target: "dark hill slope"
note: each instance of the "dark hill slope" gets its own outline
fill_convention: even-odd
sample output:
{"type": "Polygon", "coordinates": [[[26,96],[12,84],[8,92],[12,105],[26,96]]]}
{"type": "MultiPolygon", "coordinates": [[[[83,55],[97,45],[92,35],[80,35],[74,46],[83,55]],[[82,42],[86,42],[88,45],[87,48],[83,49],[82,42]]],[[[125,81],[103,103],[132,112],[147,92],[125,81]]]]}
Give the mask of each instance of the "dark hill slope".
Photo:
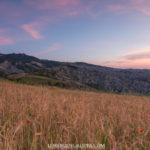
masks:
{"type": "MultiPolygon", "coordinates": [[[[143,94],[150,95],[150,70],[134,69],[118,69],[101,66],[94,65],[81,62],[70,63],[58,62],[56,61],[42,60],[32,56],[30,56],[23,54],[0,54],[0,76],[7,77],[15,73],[15,74],[20,74],[24,73],[24,76],[29,76],[25,78],[28,79],[32,74],[32,78],[36,76],[47,77],[45,78],[39,78],[41,84],[42,80],[43,79],[44,79],[44,83],[48,83],[45,80],[48,78],[52,80],[53,79],[70,87],[80,87],[84,88],[88,87],[100,90],[112,92],[123,93],[130,93],[143,94]]],[[[23,78],[21,74],[20,76],[17,75],[17,78],[23,78]]]]}

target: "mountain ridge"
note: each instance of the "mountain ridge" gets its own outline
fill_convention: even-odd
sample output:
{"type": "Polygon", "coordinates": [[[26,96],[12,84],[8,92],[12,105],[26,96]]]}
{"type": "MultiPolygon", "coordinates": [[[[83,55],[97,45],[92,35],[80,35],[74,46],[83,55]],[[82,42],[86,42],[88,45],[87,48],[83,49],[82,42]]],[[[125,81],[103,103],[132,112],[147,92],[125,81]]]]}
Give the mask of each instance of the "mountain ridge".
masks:
{"type": "Polygon", "coordinates": [[[39,83],[45,83],[49,85],[60,85],[63,87],[74,88],[89,89],[95,89],[101,91],[121,93],[130,93],[139,94],[150,95],[150,70],[146,69],[125,69],[113,68],[95,65],[82,62],[62,62],[49,60],[45,60],[39,59],[35,57],[24,54],[18,54],[12,53],[14,54],[0,54],[0,76],[5,78],[27,82],[26,80],[30,80],[28,83],[32,82],[31,78],[37,82],[42,81],[39,83]],[[45,80],[50,79],[52,80],[45,80]],[[12,74],[17,74],[15,75],[12,74]]]}

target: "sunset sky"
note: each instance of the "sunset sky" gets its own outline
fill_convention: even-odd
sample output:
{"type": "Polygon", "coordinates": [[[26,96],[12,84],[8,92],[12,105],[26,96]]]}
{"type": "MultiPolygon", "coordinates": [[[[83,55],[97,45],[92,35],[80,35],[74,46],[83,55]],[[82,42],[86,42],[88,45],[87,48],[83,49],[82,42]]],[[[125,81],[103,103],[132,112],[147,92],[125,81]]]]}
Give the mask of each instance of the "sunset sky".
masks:
{"type": "Polygon", "coordinates": [[[0,53],[24,53],[35,56],[40,58],[61,61],[68,61],[72,62],[79,61],[100,65],[123,68],[150,68],[150,0],[0,0],[0,53]]]}

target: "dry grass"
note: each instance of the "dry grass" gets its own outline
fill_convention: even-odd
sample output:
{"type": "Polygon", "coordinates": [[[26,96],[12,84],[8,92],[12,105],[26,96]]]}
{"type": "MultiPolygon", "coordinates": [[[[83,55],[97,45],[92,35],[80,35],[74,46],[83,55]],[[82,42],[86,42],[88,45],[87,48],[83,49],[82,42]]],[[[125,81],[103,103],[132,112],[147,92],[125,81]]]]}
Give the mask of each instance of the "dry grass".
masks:
{"type": "Polygon", "coordinates": [[[44,150],[48,149],[48,144],[65,143],[83,144],[88,143],[94,144],[103,143],[106,145],[106,150],[150,150],[150,97],[139,97],[135,96],[100,93],[67,90],[49,87],[40,87],[18,84],[0,80],[0,150],[44,150]],[[136,130],[143,129],[143,132],[139,133],[136,130]]]}

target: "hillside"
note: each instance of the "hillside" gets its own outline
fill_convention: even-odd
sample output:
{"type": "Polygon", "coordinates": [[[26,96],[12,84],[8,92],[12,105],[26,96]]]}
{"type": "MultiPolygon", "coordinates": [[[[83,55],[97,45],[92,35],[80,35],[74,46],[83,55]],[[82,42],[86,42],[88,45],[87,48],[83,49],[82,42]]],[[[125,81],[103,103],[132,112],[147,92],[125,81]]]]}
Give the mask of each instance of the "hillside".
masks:
{"type": "Polygon", "coordinates": [[[45,60],[41,60],[37,58],[23,54],[0,54],[0,76],[6,78],[24,83],[30,83],[31,79],[28,78],[35,77],[33,84],[39,84],[37,77],[38,75],[41,84],[51,85],[74,89],[97,90],[101,91],[121,93],[128,93],[144,95],[150,95],[150,70],[134,69],[120,69],[112,68],[101,66],[94,65],[81,62],[70,63],[69,61],[68,63],[53,61],[45,60]],[[53,84],[52,80],[58,81],[58,84],[53,84]],[[42,80],[43,76],[46,78],[42,80]],[[21,75],[24,74],[24,76],[21,75]]]}
{"type": "Polygon", "coordinates": [[[137,150],[148,150],[150,146],[150,131],[149,124],[150,104],[149,97],[139,96],[120,95],[104,93],[66,90],[54,87],[30,86],[31,85],[18,84],[4,80],[0,80],[0,150],[44,150],[48,149],[48,144],[87,144],[85,143],[94,144],[105,144],[105,149],[108,150],[137,150]]]}

